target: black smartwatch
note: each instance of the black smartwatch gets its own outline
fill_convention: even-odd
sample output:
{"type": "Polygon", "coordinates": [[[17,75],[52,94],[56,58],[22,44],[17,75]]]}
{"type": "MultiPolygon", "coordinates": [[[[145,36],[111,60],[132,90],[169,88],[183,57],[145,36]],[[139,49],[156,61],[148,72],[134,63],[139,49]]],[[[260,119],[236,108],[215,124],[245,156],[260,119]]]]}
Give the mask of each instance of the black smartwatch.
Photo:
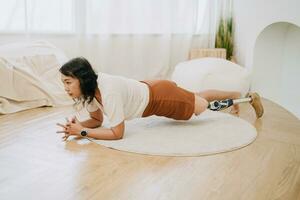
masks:
{"type": "Polygon", "coordinates": [[[88,134],[87,130],[81,130],[80,134],[82,137],[86,137],[88,134]]]}

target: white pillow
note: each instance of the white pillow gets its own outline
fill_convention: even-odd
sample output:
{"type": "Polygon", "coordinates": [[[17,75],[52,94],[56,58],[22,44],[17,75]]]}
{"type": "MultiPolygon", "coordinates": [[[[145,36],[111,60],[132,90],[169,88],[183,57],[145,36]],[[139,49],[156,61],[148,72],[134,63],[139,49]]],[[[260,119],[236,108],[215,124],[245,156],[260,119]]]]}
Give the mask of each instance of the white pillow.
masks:
{"type": "Polygon", "coordinates": [[[27,109],[43,106],[54,106],[69,105],[73,103],[71,98],[67,96],[64,90],[63,84],[61,83],[59,69],[61,65],[67,61],[67,58],[63,52],[59,49],[47,42],[33,42],[31,43],[17,43],[4,45],[0,46],[0,80],[5,83],[5,87],[0,87],[0,114],[11,113],[27,109]]]}
{"type": "Polygon", "coordinates": [[[182,87],[191,91],[196,92],[202,91],[208,89],[212,89],[234,91],[239,91],[244,95],[248,92],[250,85],[250,75],[248,71],[244,68],[236,64],[224,59],[207,57],[205,58],[195,59],[183,62],[177,64],[174,71],[172,75],[172,80],[178,84],[178,86],[182,87]]]}
{"type": "Polygon", "coordinates": [[[50,55],[54,55],[56,58],[59,64],[61,65],[68,61],[68,59],[64,52],[52,44],[46,41],[33,41],[31,42],[22,42],[12,43],[1,45],[0,46],[0,54],[2,57],[17,58],[23,57],[26,56],[33,56],[50,55]]]}

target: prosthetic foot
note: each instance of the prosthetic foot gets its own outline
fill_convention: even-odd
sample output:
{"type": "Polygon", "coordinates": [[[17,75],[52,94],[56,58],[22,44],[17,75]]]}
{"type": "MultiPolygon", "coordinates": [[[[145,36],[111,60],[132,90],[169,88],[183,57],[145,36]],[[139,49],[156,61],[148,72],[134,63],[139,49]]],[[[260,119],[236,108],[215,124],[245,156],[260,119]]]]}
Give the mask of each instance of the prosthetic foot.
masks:
{"type": "Polygon", "coordinates": [[[261,101],[260,96],[256,93],[252,93],[250,92],[245,96],[252,99],[251,100],[249,103],[251,104],[255,111],[257,118],[259,118],[263,115],[264,111],[261,101]]]}
{"type": "Polygon", "coordinates": [[[228,99],[219,101],[217,100],[210,102],[209,101],[208,108],[209,109],[213,111],[219,111],[227,108],[233,105],[241,103],[248,102],[251,104],[255,111],[257,118],[259,118],[263,115],[264,111],[260,98],[260,96],[256,93],[248,93],[246,97],[247,98],[235,99],[228,99]]]}

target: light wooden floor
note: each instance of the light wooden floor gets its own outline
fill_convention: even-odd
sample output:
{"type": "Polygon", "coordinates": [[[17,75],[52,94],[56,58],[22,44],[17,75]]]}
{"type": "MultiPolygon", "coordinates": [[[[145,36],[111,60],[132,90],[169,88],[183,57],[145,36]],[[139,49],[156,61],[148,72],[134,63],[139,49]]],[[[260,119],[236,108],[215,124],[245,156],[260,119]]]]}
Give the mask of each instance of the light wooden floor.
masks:
{"type": "Polygon", "coordinates": [[[18,199],[43,200],[47,199],[72,200],[82,199],[125,200],[130,199],[147,200],[162,199],[197,200],[201,199],[208,200],[214,199],[231,200],[248,199],[255,200],[278,199],[289,200],[300,199],[300,123],[298,119],[279,106],[268,100],[264,100],[265,114],[263,118],[255,121],[254,112],[248,104],[242,105],[240,117],[254,124],[258,131],[258,138],[251,145],[235,151],[214,155],[198,157],[169,157],[149,156],[123,152],[106,148],[86,140],[77,140],[62,142],[60,136],[55,133],[56,129],[55,122],[64,121],[64,117],[71,114],[71,109],[65,108],[40,108],[13,114],[0,116],[0,200],[18,199]]]}

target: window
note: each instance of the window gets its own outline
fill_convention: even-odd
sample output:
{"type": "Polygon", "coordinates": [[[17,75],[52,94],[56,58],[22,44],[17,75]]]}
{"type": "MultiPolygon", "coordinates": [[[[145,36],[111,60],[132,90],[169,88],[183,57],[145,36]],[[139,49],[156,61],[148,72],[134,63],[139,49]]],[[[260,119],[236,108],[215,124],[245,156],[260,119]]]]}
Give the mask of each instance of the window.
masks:
{"type": "Polygon", "coordinates": [[[199,29],[195,26],[201,26],[203,18],[207,0],[120,0],[90,0],[86,2],[86,27],[87,33],[97,34],[95,33],[106,34],[153,34],[176,33],[194,33],[199,29]]]}
{"type": "Polygon", "coordinates": [[[1,7],[0,8],[0,30],[3,32],[32,32],[59,33],[65,33],[74,31],[73,18],[74,15],[73,12],[74,9],[73,0],[9,0],[11,1],[4,0],[0,0],[1,7]]]}
{"type": "Polygon", "coordinates": [[[0,32],[54,33],[75,33],[100,34],[196,34],[203,33],[208,30],[209,15],[208,2],[212,2],[212,0],[0,0],[0,32]]]}

